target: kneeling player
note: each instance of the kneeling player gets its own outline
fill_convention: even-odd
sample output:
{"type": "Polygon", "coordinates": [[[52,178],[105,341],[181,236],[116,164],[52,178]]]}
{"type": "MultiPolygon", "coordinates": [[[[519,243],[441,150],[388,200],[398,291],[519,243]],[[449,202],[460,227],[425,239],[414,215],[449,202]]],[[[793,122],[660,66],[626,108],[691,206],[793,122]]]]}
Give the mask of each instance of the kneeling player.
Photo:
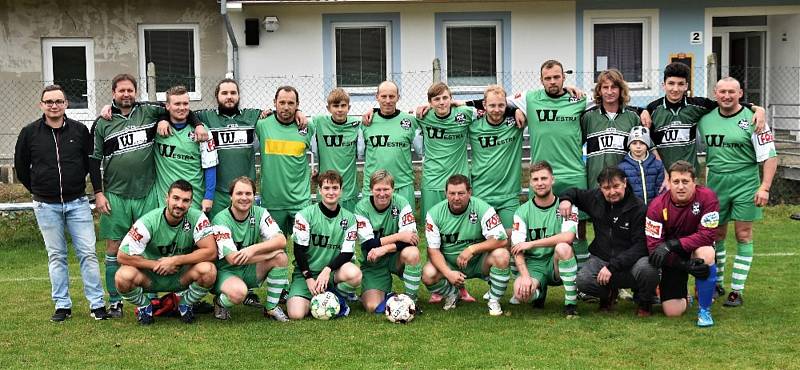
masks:
{"type": "Polygon", "coordinates": [[[138,323],[145,325],[153,323],[153,307],[144,292],[179,292],[180,302],[178,308],[182,322],[189,323],[194,321],[192,305],[202,299],[213,285],[216,278],[216,269],[213,263],[217,248],[214,240],[213,229],[207,217],[198,209],[192,207],[192,185],[184,180],[178,180],[171,185],[167,193],[166,207],[150,211],[137,220],[121,243],[118,262],[122,265],[115,275],[115,284],[122,297],[138,307],[136,311],[138,323]]]}
{"type": "Polygon", "coordinates": [[[551,166],[544,160],[531,165],[530,184],[534,197],[525,203],[515,212],[511,238],[513,246],[511,250],[519,275],[514,284],[514,296],[520,301],[536,300],[547,285],[564,285],[564,312],[568,319],[577,316],[576,302],[577,294],[576,282],[577,264],[571,246],[577,231],[578,216],[577,208],[573,206],[572,212],[565,218],[559,212],[559,200],[552,192],[554,180],[551,166]]]}
{"type": "Polygon", "coordinates": [[[359,233],[365,241],[362,245],[362,254],[360,259],[363,275],[361,300],[367,312],[375,312],[392,288],[392,274],[401,276],[405,285],[405,293],[416,301],[420,282],[421,269],[419,252],[416,246],[419,242],[413,210],[408,201],[400,195],[394,194],[394,178],[385,170],[377,170],[371,175],[369,183],[372,195],[364,198],[356,204],[355,211],[359,233]]]}
{"type": "Polygon", "coordinates": [[[362,274],[360,269],[350,261],[354,255],[354,246],[357,236],[357,223],[353,214],[338,204],[341,193],[342,177],[334,170],[322,172],[318,177],[320,202],[306,207],[296,214],[292,236],[294,247],[295,266],[288,296],[287,308],[289,318],[293,320],[303,319],[310,311],[310,301],[313,296],[329,290],[338,295],[341,307],[339,316],[346,316],[350,312],[343,295],[354,294],[361,282],[362,274]]]}
{"type": "Polygon", "coordinates": [[[660,292],[663,312],[668,316],[680,316],[687,310],[687,282],[689,273],[694,276],[699,306],[697,325],[702,327],[713,326],[713,321],[710,310],[715,287],[716,278],[715,251],[713,245],[716,229],[719,223],[719,203],[712,189],[695,184],[694,166],[687,161],[679,160],[670,166],[669,175],[670,190],[653,199],[648,208],[646,222],[646,230],[647,244],[650,251],[650,263],[657,268],[661,268],[660,292]]]}
{"type": "Polygon", "coordinates": [[[463,286],[467,278],[483,278],[489,277],[490,293],[488,304],[490,315],[497,316],[503,314],[499,301],[507,287],[510,278],[509,251],[505,248],[507,238],[505,230],[495,210],[481,199],[471,196],[472,191],[468,178],[462,174],[451,175],[446,184],[446,199],[435,205],[428,212],[426,218],[426,237],[428,244],[429,262],[423,267],[422,280],[431,293],[438,293],[445,297],[444,310],[454,309],[459,296],[458,287],[463,286]]]}
{"type": "Polygon", "coordinates": [[[235,179],[230,185],[229,192],[231,204],[227,211],[221,211],[214,217],[213,224],[221,228],[218,238],[219,259],[217,263],[218,275],[214,290],[219,294],[215,300],[215,318],[225,320],[230,318],[230,308],[243,302],[250,289],[258,287],[267,280],[267,298],[264,308],[264,316],[284,322],[289,320],[278,304],[282,291],[288,288],[288,258],[285,252],[286,240],[280,229],[267,210],[254,204],[254,196],[256,188],[254,181],[248,177],[243,176],[235,179]]]}

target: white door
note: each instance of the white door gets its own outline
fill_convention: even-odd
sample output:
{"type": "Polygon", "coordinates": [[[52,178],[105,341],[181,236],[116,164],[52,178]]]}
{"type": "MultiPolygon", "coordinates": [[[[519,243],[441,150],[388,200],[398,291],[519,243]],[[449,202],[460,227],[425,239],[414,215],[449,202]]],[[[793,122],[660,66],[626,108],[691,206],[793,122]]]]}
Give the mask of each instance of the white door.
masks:
{"type": "Polygon", "coordinates": [[[43,69],[45,85],[56,84],[61,85],[65,90],[69,104],[66,114],[70,118],[82,121],[89,126],[96,116],[95,109],[94,63],[93,40],[82,38],[46,38],[42,40],[43,54],[43,69]]]}

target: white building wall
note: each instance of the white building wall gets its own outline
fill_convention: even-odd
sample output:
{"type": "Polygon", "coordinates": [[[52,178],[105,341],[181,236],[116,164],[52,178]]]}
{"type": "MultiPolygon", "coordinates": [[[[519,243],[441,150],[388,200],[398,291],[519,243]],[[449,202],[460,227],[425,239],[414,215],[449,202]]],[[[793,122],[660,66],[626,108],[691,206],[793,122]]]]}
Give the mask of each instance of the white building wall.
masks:
{"type": "MultiPolygon", "coordinates": [[[[768,17],[768,44],[770,45],[768,58],[769,62],[768,76],[769,104],[800,104],[800,13],[790,15],[777,15],[768,17]]],[[[792,130],[796,133],[800,132],[800,119],[776,119],[772,123],[775,128],[792,130]]],[[[800,117],[800,107],[776,106],[774,109],[777,116],[787,116],[800,117]]]]}

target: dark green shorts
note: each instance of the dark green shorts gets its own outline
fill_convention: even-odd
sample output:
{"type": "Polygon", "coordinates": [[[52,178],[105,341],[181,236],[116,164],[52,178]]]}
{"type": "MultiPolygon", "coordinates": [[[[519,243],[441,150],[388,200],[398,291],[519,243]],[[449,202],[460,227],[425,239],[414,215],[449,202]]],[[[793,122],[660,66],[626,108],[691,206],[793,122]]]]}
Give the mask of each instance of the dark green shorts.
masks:
{"type": "MultiPolygon", "coordinates": [[[[305,279],[300,272],[296,270],[292,275],[292,282],[291,282],[288,294],[288,298],[290,298],[298,296],[307,299],[311,301],[312,295],[306,283],[305,279]]],[[[336,271],[331,271],[328,286],[330,288],[335,286],[334,276],[335,278],[336,271]]],[[[320,272],[312,272],[312,275],[315,279],[320,272]]]]}
{"type": "Polygon", "coordinates": [[[761,183],[758,166],[754,166],[736,172],[728,173],[716,173],[709,170],[707,181],[708,186],[716,193],[720,206],[720,224],[724,224],[730,221],[756,221],[762,218],[763,209],[755,205],[754,200],[761,183]]]}
{"type": "Polygon", "coordinates": [[[383,257],[375,263],[367,262],[362,263],[361,267],[362,273],[362,292],[369,290],[379,290],[387,293],[392,291],[392,274],[402,277],[403,268],[397,268],[398,259],[400,258],[400,253],[395,252],[383,257]]]}
{"type": "Polygon", "coordinates": [[[250,264],[242,266],[236,266],[230,265],[220,269],[218,269],[217,275],[217,279],[215,283],[214,290],[217,293],[221,292],[221,289],[225,281],[231,278],[236,277],[243,281],[246,285],[248,289],[257,288],[262,284],[263,280],[259,280],[257,276],[257,264],[250,264]]]}
{"type": "MultiPolygon", "coordinates": [[[[538,281],[541,286],[555,286],[562,285],[562,282],[555,269],[554,264],[555,262],[553,254],[549,258],[539,258],[525,257],[525,262],[530,276],[538,281]]],[[[517,272],[514,277],[517,278],[519,274],[517,272]]]]}
{"type": "Polygon", "coordinates": [[[467,279],[475,278],[479,278],[484,279],[489,275],[483,273],[483,267],[485,259],[488,257],[488,253],[480,253],[482,254],[475,255],[470,260],[467,265],[464,269],[459,268],[455,257],[451,259],[446,257],[445,259],[448,265],[452,270],[459,271],[465,274],[467,279]]]}
{"type": "Polygon", "coordinates": [[[150,281],[150,286],[145,288],[144,291],[156,293],[161,292],[177,292],[186,289],[188,285],[185,286],[180,283],[180,277],[191,267],[186,265],[180,267],[179,271],[174,274],[168,275],[159,275],[150,270],[144,270],[140,269],[140,271],[146,275],[150,281]]]}
{"type": "Polygon", "coordinates": [[[125,198],[113,193],[104,193],[107,199],[111,208],[111,215],[100,214],[100,238],[111,240],[122,240],[136,220],[149,211],[158,207],[158,203],[153,192],[151,192],[143,198],[125,198]]]}

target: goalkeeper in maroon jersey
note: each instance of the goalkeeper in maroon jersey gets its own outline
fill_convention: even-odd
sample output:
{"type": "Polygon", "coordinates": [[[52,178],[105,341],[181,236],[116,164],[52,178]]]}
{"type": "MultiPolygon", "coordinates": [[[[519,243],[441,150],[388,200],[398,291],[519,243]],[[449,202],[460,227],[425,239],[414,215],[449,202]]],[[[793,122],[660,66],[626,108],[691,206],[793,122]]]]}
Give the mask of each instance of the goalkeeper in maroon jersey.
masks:
{"type": "Polygon", "coordinates": [[[719,203],[715,194],[711,189],[696,184],[693,165],[686,161],[680,160],[670,166],[669,173],[670,190],[658,196],[649,203],[645,224],[647,244],[650,254],[649,262],[656,268],[661,268],[660,292],[663,312],[668,316],[680,316],[687,310],[687,283],[689,274],[694,275],[699,307],[697,325],[701,327],[712,326],[711,306],[716,280],[715,251],[713,245],[715,230],[719,223],[719,203]]]}

